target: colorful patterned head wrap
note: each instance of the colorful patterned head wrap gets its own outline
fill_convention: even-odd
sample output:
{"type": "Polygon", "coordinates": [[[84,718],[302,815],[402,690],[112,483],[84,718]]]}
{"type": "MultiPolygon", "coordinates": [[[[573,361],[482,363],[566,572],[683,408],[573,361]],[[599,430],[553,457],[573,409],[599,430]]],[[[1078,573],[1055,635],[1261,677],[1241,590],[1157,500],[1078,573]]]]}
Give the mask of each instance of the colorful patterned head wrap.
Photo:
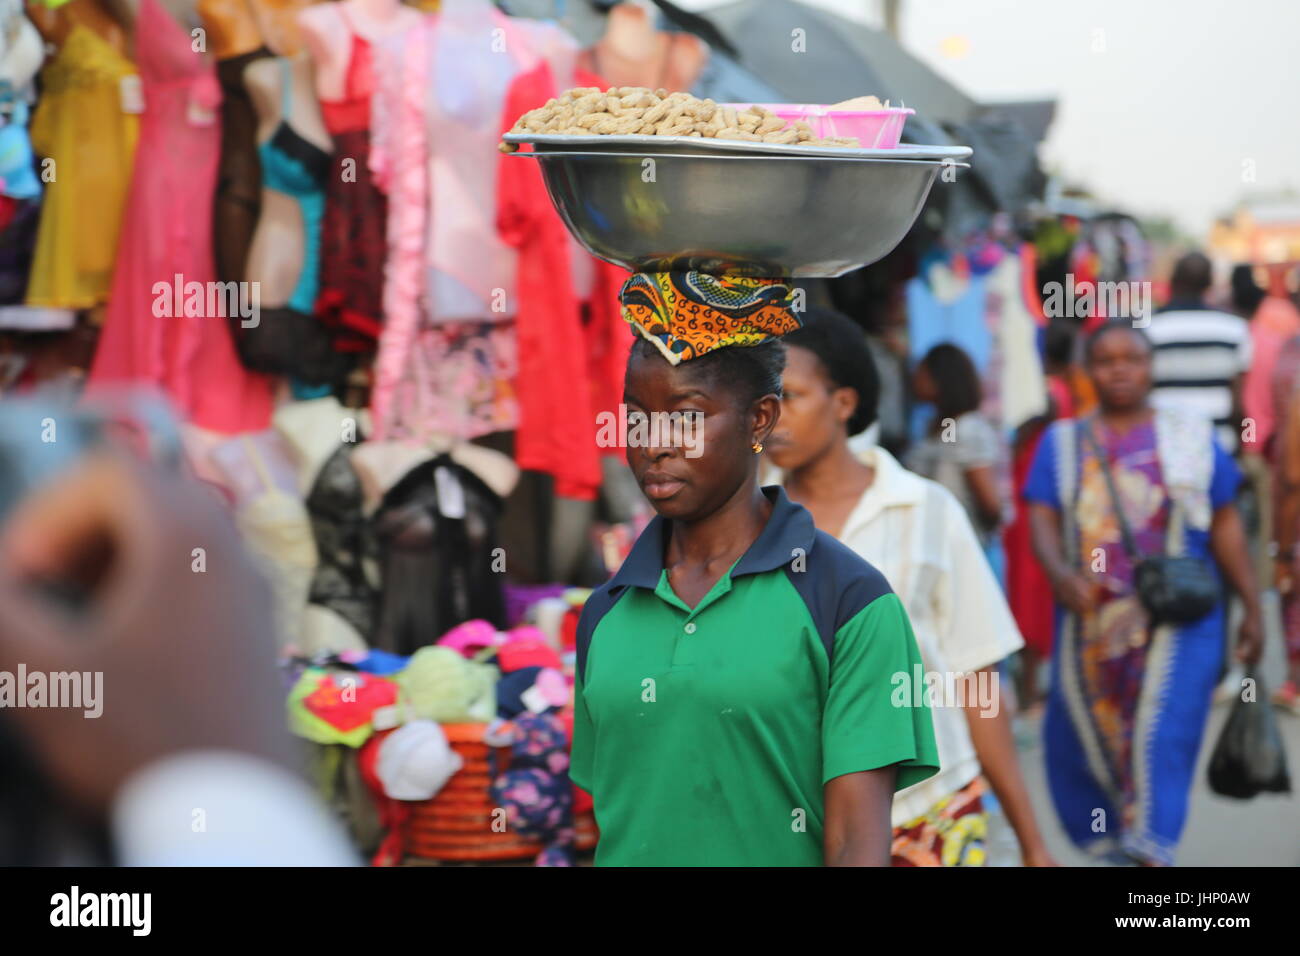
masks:
{"type": "Polygon", "coordinates": [[[693,271],[634,273],[619,291],[623,317],[645,338],[654,343],[671,364],[700,357],[710,351],[727,346],[752,346],[798,329],[802,324],[792,308],[791,289],[783,279],[734,276],[715,276],[693,271]]]}

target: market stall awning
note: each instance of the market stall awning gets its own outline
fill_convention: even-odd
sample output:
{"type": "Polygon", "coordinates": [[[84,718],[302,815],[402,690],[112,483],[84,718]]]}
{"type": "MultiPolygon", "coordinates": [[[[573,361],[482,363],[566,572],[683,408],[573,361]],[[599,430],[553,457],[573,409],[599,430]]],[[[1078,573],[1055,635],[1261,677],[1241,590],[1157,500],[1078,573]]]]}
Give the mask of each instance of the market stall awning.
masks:
{"type": "Polygon", "coordinates": [[[970,120],[980,109],[977,103],[883,32],[790,0],[743,0],[703,11],[739,50],[739,63],[794,102],[830,103],[870,93],[915,109],[929,120],[940,124],[970,120]]]}

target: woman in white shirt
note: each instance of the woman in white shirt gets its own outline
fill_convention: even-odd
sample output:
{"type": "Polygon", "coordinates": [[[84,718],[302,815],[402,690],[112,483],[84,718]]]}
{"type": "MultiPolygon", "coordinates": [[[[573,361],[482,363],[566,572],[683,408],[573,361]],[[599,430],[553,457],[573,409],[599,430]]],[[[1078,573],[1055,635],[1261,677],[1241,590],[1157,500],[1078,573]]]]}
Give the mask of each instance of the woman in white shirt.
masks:
{"type": "Polygon", "coordinates": [[[768,446],[771,461],[784,471],[787,495],[810,510],[818,527],[834,535],[880,569],[907,608],[925,664],[925,674],[897,675],[895,694],[899,707],[923,693],[931,704],[942,770],[937,775],[895,795],[893,865],[983,865],[987,816],[979,800],[986,777],[1016,833],[1025,865],[1054,865],[1041,836],[1019,768],[1009,715],[1000,705],[997,664],[1024,644],[962,505],[941,485],[907,471],[883,448],[873,447],[856,457],[848,440],[874,423],[879,384],[863,332],[845,315],[814,307],[805,314],[805,326],[785,338],[787,353],[782,414],[768,446]]]}

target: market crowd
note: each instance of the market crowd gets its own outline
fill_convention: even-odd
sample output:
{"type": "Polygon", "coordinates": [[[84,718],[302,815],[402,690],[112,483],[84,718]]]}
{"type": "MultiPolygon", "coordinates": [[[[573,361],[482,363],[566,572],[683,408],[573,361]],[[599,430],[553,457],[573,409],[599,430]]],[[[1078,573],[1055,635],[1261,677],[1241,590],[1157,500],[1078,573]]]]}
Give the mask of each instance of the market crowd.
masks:
{"type": "Polygon", "coordinates": [[[0,203],[0,507],[0,863],[395,865],[409,860],[613,864],[983,866],[994,809],[1008,821],[1025,865],[1054,865],[1043,832],[1051,816],[1075,843],[1121,863],[1173,864],[1211,703],[1259,672],[1269,587],[1280,593],[1288,673],[1267,699],[1292,720],[1300,704],[1300,330],[1293,269],[1239,267],[1227,282],[1196,252],[1173,265],[1153,313],[1099,290],[1151,279],[1150,246],[1130,217],[1045,214],[1012,230],[1005,211],[917,227],[895,253],[855,274],[798,288],[782,279],[672,272],[627,274],[572,242],[534,163],[497,151],[503,130],[566,88],[696,90],[726,101],[767,90],[690,31],[659,29],[639,5],[600,11],[604,36],[585,48],[558,23],[512,16],[486,0],[443,0],[437,17],[397,0],[218,3],[188,0],[0,2],[5,118],[0,203]],[[696,415],[698,447],[610,447],[595,438],[603,415],[696,415]],[[1051,801],[1035,805],[1021,769],[1014,724],[1027,716],[1042,728],[1051,801]],[[177,419],[121,397],[125,389],[160,395],[177,419]],[[482,56],[487,36],[501,37],[511,56],[482,56]],[[69,706],[75,687],[103,690],[69,706]]]}

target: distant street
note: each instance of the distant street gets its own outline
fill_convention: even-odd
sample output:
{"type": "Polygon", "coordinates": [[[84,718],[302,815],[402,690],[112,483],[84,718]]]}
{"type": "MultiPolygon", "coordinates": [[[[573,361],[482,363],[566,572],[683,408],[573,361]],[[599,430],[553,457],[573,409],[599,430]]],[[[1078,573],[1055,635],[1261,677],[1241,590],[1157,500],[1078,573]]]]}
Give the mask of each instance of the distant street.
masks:
{"type": "MultiPolygon", "coordinates": [[[[1190,814],[1176,862],[1180,866],[1300,866],[1300,792],[1287,795],[1267,794],[1242,802],[1211,793],[1205,776],[1208,760],[1232,704],[1219,702],[1213,709],[1196,771],[1190,814]]],[[[1017,724],[1022,765],[1048,845],[1059,862],[1068,865],[1103,865],[1073,847],[1058,823],[1047,788],[1038,719],[1021,718],[1017,724]]],[[[1275,709],[1286,741],[1293,791],[1300,788],[1300,717],[1275,709]]],[[[1019,865],[1012,840],[1007,839],[1009,829],[1001,818],[995,818],[989,861],[995,865],[1019,865]]],[[[1274,628],[1269,634],[1262,675],[1270,690],[1279,684],[1282,673],[1282,654],[1279,634],[1274,628]]],[[[1275,600],[1270,593],[1265,611],[1273,625],[1275,600]]]]}

